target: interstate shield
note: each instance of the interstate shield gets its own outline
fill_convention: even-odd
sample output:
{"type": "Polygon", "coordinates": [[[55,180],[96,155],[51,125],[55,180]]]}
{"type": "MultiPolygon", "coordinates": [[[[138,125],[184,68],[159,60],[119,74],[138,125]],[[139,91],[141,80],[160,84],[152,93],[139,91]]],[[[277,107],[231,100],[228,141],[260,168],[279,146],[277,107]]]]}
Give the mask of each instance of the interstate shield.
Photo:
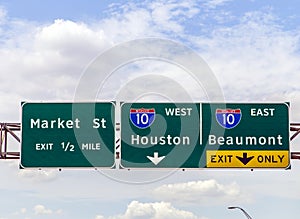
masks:
{"type": "Polygon", "coordinates": [[[219,125],[223,126],[222,127],[227,129],[231,129],[235,127],[239,124],[240,121],[242,116],[241,109],[216,109],[216,119],[219,125]]]}
{"type": "Polygon", "coordinates": [[[141,129],[143,129],[147,128],[151,126],[155,119],[155,109],[153,108],[149,109],[141,108],[137,109],[131,108],[130,111],[130,119],[132,123],[132,124],[141,129]]]}

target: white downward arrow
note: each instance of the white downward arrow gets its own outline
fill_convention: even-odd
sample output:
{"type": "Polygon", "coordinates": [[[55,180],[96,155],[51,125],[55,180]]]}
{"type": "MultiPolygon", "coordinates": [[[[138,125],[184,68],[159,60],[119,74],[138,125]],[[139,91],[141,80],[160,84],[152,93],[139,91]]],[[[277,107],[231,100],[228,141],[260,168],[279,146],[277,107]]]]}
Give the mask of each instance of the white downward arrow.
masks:
{"type": "Polygon", "coordinates": [[[146,157],[152,162],[152,163],[156,165],[162,161],[165,157],[165,156],[158,157],[160,156],[158,156],[158,152],[154,152],[154,156],[153,157],[149,156],[146,157]]]}

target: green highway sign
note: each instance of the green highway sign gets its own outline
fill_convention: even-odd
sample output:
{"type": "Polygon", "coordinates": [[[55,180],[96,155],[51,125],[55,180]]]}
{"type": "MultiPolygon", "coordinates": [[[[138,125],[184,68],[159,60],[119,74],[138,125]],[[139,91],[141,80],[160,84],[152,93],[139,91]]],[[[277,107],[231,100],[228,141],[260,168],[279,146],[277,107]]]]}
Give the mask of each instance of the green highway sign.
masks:
{"type": "Polygon", "coordinates": [[[170,103],[121,103],[121,165],[125,168],[288,168],[290,163],[289,146],[289,105],[284,103],[170,103]]]}
{"type": "Polygon", "coordinates": [[[95,103],[22,103],[21,168],[66,167],[96,167],[111,168],[119,163],[124,168],[259,168],[288,168],[290,164],[289,139],[289,105],[285,103],[120,103],[120,115],[115,113],[115,104],[110,102],[97,102],[95,103]],[[120,116],[120,139],[114,137],[119,135],[119,128],[115,129],[115,116],[120,116]],[[115,146],[115,138],[122,143],[115,146]]]}
{"type": "Polygon", "coordinates": [[[115,125],[115,107],[114,103],[108,102],[84,103],[25,103],[22,103],[22,129],[21,152],[21,159],[20,168],[27,168],[58,167],[105,167],[109,168],[113,166],[115,162],[114,155],[114,151],[115,133],[114,129],[115,125]]]}

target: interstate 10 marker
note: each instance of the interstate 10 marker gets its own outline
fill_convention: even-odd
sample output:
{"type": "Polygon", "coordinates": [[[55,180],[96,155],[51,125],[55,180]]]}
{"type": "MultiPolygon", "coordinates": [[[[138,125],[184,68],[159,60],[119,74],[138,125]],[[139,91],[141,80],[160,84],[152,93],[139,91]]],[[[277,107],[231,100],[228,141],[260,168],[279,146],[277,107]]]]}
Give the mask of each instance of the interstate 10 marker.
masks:
{"type": "Polygon", "coordinates": [[[285,103],[243,103],[237,104],[229,103],[133,103],[122,103],[121,108],[121,165],[126,168],[288,168],[290,163],[289,150],[289,105],[285,103]]]}
{"type": "Polygon", "coordinates": [[[58,167],[104,167],[111,168],[114,164],[114,142],[115,138],[114,125],[115,106],[114,103],[108,102],[84,103],[25,103],[22,104],[22,129],[21,152],[21,159],[20,168],[27,168],[58,167]]]}

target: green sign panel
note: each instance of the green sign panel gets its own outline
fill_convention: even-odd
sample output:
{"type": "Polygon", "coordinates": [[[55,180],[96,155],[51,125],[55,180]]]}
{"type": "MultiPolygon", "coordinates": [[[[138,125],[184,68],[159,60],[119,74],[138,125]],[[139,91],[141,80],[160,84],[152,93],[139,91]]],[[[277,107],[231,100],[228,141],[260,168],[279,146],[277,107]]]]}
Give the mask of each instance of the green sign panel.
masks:
{"type": "Polygon", "coordinates": [[[21,153],[21,162],[20,166],[23,168],[58,167],[106,167],[111,168],[114,164],[114,146],[115,136],[114,127],[115,105],[110,102],[103,102],[99,103],[22,103],[22,130],[21,153]]]}
{"type": "Polygon", "coordinates": [[[110,168],[120,161],[120,165],[125,168],[287,168],[290,164],[289,141],[289,105],[284,103],[242,103],[236,104],[230,103],[121,103],[121,151],[117,151],[115,156],[115,124],[115,104],[110,102],[101,102],[97,103],[22,103],[22,125],[21,168],[66,167],[99,167],[110,168]]]}
{"type": "Polygon", "coordinates": [[[289,154],[289,106],[285,103],[258,104],[254,103],[233,104],[217,103],[122,103],[121,108],[121,165],[126,168],[288,168],[290,159],[289,154]]]}

